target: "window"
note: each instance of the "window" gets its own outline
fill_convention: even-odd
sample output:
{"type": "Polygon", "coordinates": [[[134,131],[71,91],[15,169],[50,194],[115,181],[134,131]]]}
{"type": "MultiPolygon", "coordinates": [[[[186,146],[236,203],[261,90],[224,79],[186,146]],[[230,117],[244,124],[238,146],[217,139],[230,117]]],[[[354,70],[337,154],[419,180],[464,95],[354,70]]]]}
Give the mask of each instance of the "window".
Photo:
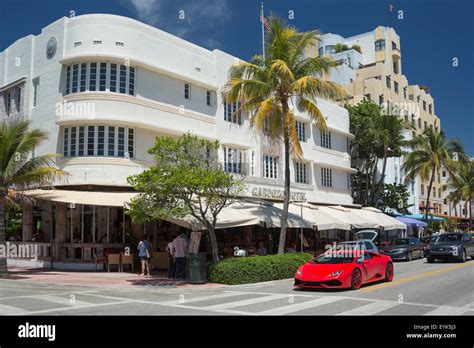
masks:
{"type": "Polygon", "coordinates": [[[426,101],[423,101],[423,110],[426,111],[426,101]]]}
{"type": "Polygon", "coordinates": [[[108,129],[108,156],[114,156],[115,154],[115,127],[113,126],[109,126],[108,129]]]}
{"type": "Polygon", "coordinates": [[[326,148],[331,149],[331,132],[329,131],[320,130],[321,144],[322,147],[326,148]]]}
{"type": "Polygon", "coordinates": [[[124,156],[125,144],[125,128],[123,127],[118,127],[118,151],[117,153],[118,157],[122,157],[124,156]]]}
{"type": "Polygon", "coordinates": [[[105,126],[98,126],[98,130],[97,147],[97,155],[100,156],[104,156],[104,151],[105,133],[105,126]]]}
{"type": "Polygon", "coordinates": [[[409,120],[408,115],[405,115],[404,118],[405,118],[405,122],[408,122],[409,120]]]}
{"type": "Polygon", "coordinates": [[[124,65],[120,65],[120,79],[119,92],[123,94],[127,93],[126,92],[126,66],[124,65]]]}
{"type": "Polygon", "coordinates": [[[86,91],[86,87],[87,71],[87,63],[83,63],[81,64],[80,81],[80,92],[82,92],[86,91]]]}
{"type": "Polygon", "coordinates": [[[325,53],[328,54],[335,54],[336,52],[335,45],[329,45],[325,47],[325,53]]]}
{"type": "Polygon", "coordinates": [[[87,155],[89,156],[93,156],[94,154],[94,149],[95,131],[95,126],[88,126],[88,136],[87,155]]]}
{"type": "Polygon", "coordinates": [[[428,129],[427,128],[427,121],[424,121],[424,130],[428,129]]]}
{"type": "Polygon", "coordinates": [[[78,152],[78,156],[84,156],[84,149],[85,131],[85,126],[80,126],[79,129],[79,137],[78,152]]]}
{"type": "Polygon", "coordinates": [[[396,43],[392,41],[392,49],[398,49],[396,43]]]}
{"type": "Polygon", "coordinates": [[[425,185],[421,184],[421,195],[422,195],[426,194],[424,192],[424,186],[425,185]]]}
{"type": "Polygon", "coordinates": [[[446,177],[446,171],[443,171],[442,174],[443,177],[446,177]]]}
{"type": "Polygon", "coordinates": [[[277,158],[274,156],[265,155],[264,158],[264,177],[272,179],[277,179],[277,158]]]}
{"type": "Polygon", "coordinates": [[[349,155],[351,152],[351,142],[348,137],[347,139],[346,137],[346,151],[349,155]]]}
{"type": "Polygon", "coordinates": [[[227,147],[224,147],[224,168],[226,172],[240,174],[242,173],[242,159],[243,155],[241,150],[227,147]]]}
{"type": "Polygon", "coordinates": [[[390,76],[386,76],[386,84],[387,88],[391,88],[391,78],[390,76]]]}
{"type": "Polygon", "coordinates": [[[16,107],[16,112],[19,113],[21,112],[21,87],[19,87],[16,91],[16,101],[15,99],[16,107]]]}
{"type": "Polygon", "coordinates": [[[33,107],[36,107],[38,104],[38,95],[39,81],[39,77],[38,77],[33,80],[33,107]]]}
{"type": "Polygon", "coordinates": [[[351,188],[351,175],[350,173],[346,173],[347,187],[348,190],[352,189],[351,188]]]}
{"type": "Polygon", "coordinates": [[[385,40],[382,39],[380,40],[375,41],[375,51],[380,51],[385,49],[385,40]]]}
{"type": "Polygon", "coordinates": [[[65,128],[64,131],[63,148],[63,154],[66,158],[69,154],[68,150],[69,132],[69,128],[65,128]]]}
{"type": "Polygon", "coordinates": [[[129,67],[129,89],[128,94],[133,96],[134,94],[135,76],[135,68],[133,67],[129,67]]]}
{"type": "Polygon", "coordinates": [[[130,128],[128,130],[128,154],[129,158],[133,158],[134,156],[134,129],[130,128]]]}
{"type": "Polygon", "coordinates": [[[186,99],[190,99],[190,84],[186,83],[184,85],[184,98],[186,99]]]}
{"type": "Polygon", "coordinates": [[[422,126],[421,118],[418,118],[418,128],[421,128],[422,126]]]}
{"type": "Polygon", "coordinates": [[[413,100],[412,101],[414,100],[414,95],[412,94],[409,95],[409,100],[413,100]]]}
{"type": "Polygon", "coordinates": [[[237,112],[238,109],[240,109],[240,102],[231,104],[224,101],[224,120],[233,123],[241,125],[242,124],[241,111],[237,112]]]}
{"type": "Polygon", "coordinates": [[[438,197],[441,198],[441,188],[438,188],[438,197]]]}
{"type": "Polygon", "coordinates": [[[411,122],[414,127],[416,125],[415,120],[415,116],[413,113],[411,116],[411,122]]]}
{"type": "Polygon", "coordinates": [[[318,56],[322,56],[324,53],[324,48],[322,47],[321,46],[318,50],[318,56]]]}
{"type": "Polygon", "coordinates": [[[79,65],[78,64],[74,64],[76,65],[73,65],[72,80],[72,93],[76,93],[78,90],[78,69],[79,65]]]}
{"type": "Polygon", "coordinates": [[[379,98],[379,106],[382,106],[384,103],[384,99],[383,95],[380,95],[379,98]]]}
{"type": "Polygon", "coordinates": [[[404,100],[405,99],[407,98],[407,87],[403,87],[404,100]]]}
{"type": "Polygon", "coordinates": [[[369,94],[365,94],[364,96],[367,101],[371,101],[371,95],[369,94]]]}
{"type": "Polygon", "coordinates": [[[298,183],[302,183],[306,184],[307,182],[307,164],[305,163],[300,162],[296,162],[295,167],[295,181],[298,183]]]}
{"type": "Polygon", "coordinates": [[[97,63],[91,63],[90,66],[90,76],[89,89],[90,91],[94,91],[96,90],[97,70],[97,63]]]}
{"type": "Polygon", "coordinates": [[[117,88],[117,64],[111,64],[110,71],[110,84],[109,88],[110,92],[116,92],[117,88]]]}
{"type": "Polygon", "coordinates": [[[296,121],[296,128],[298,136],[299,141],[304,142],[306,141],[305,128],[305,123],[300,121],[296,121]]]}
{"type": "Polygon", "coordinates": [[[432,104],[429,104],[429,113],[432,114],[432,104]]]}
{"type": "Polygon", "coordinates": [[[206,104],[207,106],[211,106],[211,91],[208,90],[206,93],[206,104]]]}
{"type": "Polygon", "coordinates": [[[70,92],[70,82],[71,68],[72,67],[68,66],[66,72],[67,70],[66,75],[66,94],[69,94],[70,92]]]}
{"type": "Polygon", "coordinates": [[[99,91],[104,91],[106,90],[107,76],[107,63],[100,63],[100,67],[99,84],[99,91]]]}
{"type": "Polygon", "coordinates": [[[321,185],[325,187],[332,187],[332,169],[326,168],[321,168],[321,185]]]}
{"type": "Polygon", "coordinates": [[[394,81],[394,90],[396,94],[397,92],[397,95],[399,91],[398,86],[398,82],[394,81]]]}
{"type": "Polygon", "coordinates": [[[71,131],[70,148],[70,155],[71,157],[75,157],[76,155],[76,147],[77,127],[71,127],[71,131]]]}
{"type": "Polygon", "coordinates": [[[393,72],[396,74],[398,74],[398,61],[394,61],[393,64],[393,72]]]}
{"type": "Polygon", "coordinates": [[[432,194],[435,199],[436,197],[436,189],[437,188],[433,187],[433,191],[432,194]]]}

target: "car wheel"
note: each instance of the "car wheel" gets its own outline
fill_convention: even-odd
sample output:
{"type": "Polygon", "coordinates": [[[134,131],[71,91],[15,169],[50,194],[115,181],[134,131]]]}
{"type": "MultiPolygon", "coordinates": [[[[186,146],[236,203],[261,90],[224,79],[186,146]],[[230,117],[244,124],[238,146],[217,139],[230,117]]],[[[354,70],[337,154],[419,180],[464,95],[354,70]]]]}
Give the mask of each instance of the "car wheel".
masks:
{"type": "Polygon", "coordinates": [[[387,282],[391,282],[393,279],[394,273],[393,264],[392,262],[388,262],[386,267],[385,280],[387,282]]]}
{"type": "Polygon", "coordinates": [[[409,251],[407,253],[407,259],[408,261],[412,261],[412,253],[413,252],[409,251]]]}
{"type": "Polygon", "coordinates": [[[358,289],[361,287],[362,283],[362,275],[361,271],[357,268],[355,268],[352,273],[351,278],[351,289],[354,290],[358,289]]]}
{"type": "Polygon", "coordinates": [[[427,257],[427,262],[429,263],[433,263],[434,262],[434,258],[430,257],[427,257]]]}
{"type": "Polygon", "coordinates": [[[460,256],[459,261],[462,263],[466,262],[467,258],[467,254],[465,249],[464,248],[460,256]]]}

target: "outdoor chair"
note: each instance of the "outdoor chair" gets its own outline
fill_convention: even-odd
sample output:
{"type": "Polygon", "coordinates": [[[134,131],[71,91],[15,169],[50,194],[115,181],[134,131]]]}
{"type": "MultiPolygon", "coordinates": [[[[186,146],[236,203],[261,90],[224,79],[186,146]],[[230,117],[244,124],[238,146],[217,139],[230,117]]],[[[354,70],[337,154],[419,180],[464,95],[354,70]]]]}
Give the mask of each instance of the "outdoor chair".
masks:
{"type": "Polygon", "coordinates": [[[110,271],[110,266],[113,265],[117,265],[119,273],[120,272],[121,272],[120,256],[122,255],[118,254],[108,254],[107,257],[107,269],[109,273],[110,271]]]}
{"type": "Polygon", "coordinates": [[[131,271],[134,272],[134,256],[133,254],[129,255],[126,255],[122,254],[122,258],[121,267],[123,273],[123,267],[124,265],[128,265],[131,267],[131,271]]]}

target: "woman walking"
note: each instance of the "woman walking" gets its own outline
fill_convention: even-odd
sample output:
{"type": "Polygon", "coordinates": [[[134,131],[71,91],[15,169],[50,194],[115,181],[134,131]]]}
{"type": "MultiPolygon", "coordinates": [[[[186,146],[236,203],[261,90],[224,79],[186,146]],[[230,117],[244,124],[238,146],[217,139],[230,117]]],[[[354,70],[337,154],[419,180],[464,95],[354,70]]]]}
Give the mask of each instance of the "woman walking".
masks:
{"type": "Polygon", "coordinates": [[[150,276],[149,259],[150,261],[151,254],[150,250],[149,250],[151,246],[147,239],[147,238],[146,234],[143,234],[141,240],[138,245],[137,250],[138,248],[138,256],[140,260],[142,269],[140,276],[150,276]]]}

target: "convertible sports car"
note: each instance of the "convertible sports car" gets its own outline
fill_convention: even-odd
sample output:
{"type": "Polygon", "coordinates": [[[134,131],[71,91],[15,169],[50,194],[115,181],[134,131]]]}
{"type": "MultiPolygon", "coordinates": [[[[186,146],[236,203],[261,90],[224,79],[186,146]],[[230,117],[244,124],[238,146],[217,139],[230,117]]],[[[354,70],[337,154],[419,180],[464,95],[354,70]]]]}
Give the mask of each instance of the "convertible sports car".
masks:
{"type": "Polygon", "coordinates": [[[358,289],[364,284],[380,280],[384,280],[389,282],[393,280],[394,272],[393,264],[391,258],[388,256],[373,252],[365,251],[350,251],[342,254],[332,253],[333,254],[325,253],[309,261],[305,264],[299,267],[295,275],[295,281],[294,286],[298,288],[345,288],[358,289]]]}

